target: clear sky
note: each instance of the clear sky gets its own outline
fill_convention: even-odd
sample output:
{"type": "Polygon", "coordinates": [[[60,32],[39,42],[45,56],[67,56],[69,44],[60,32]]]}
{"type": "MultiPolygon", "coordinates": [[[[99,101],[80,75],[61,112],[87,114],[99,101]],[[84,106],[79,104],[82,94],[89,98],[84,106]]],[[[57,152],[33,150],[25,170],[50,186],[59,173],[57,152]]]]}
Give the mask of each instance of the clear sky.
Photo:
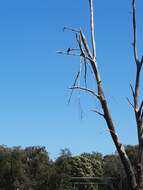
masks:
{"type": "MultiPolygon", "coordinates": [[[[62,56],[56,54],[56,50],[65,49],[75,44],[73,36],[70,32],[62,32],[63,26],[70,26],[76,28],[82,27],[89,40],[89,17],[88,0],[60,0],[55,1],[51,0],[5,0],[0,2],[0,143],[9,146],[31,146],[35,145],[46,146],[51,158],[56,158],[62,148],[68,147],[75,155],[84,152],[98,151],[104,154],[109,153],[113,153],[115,150],[107,130],[105,122],[99,117],[90,111],[93,107],[99,108],[97,102],[85,94],[81,95],[81,104],[84,112],[82,121],[78,104],[78,94],[74,93],[71,103],[67,105],[68,98],[70,94],[68,87],[72,84],[75,73],[79,67],[79,62],[78,58],[62,56]]],[[[118,134],[124,144],[135,144],[137,139],[136,134],[135,124],[132,111],[127,102],[125,97],[131,97],[129,83],[134,81],[134,68],[132,52],[131,9],[131,0],[95,0],[95,22],[97,53],[97,59],[100,69],[106,94],[112,111],[118,134]]],[[[143,15],[142,10],[143,4],[142,0],[137,0],[138,4],[138,11],[139,41],[140,55],[143,51],[143,46],[141,46],[143,41],[143,15]]],[[[91,87],[95,83],[91,80],[91,87]]]]}

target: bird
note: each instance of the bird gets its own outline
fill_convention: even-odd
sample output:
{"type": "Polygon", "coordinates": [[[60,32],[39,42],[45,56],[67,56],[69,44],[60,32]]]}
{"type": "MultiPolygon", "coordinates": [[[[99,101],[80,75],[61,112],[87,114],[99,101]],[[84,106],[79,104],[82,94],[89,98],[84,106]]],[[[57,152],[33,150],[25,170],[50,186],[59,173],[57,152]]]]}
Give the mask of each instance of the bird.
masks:
{"type": "Polygon", "coordinates": [[[67,50],[67,54],[69,54],[71,50],[69,47],[67,50]]]}

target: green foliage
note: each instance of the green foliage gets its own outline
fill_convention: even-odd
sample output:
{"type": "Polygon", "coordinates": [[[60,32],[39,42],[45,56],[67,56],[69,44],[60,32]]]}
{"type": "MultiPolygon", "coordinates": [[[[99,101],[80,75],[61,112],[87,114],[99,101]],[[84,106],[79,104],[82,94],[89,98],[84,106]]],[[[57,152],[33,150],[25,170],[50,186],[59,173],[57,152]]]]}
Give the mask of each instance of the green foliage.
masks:
{"type": "MultiPolygon", "coordinates": [[[[103,175],[102,159],[102,155],[98,153],[94,153],[90,154],[85,153],[81,155],[77,156],[72,156],[72,154],[66,148],[64,151],[63,149],[59,158],[55,161],[54,166],[54,170],[55,170],[53,174],[50,183],[51,181],[52,187],[49,189],[52,190],[61,190],[59,189],[69,190],[73,189],[71,181],[71,177],[86,177],[90,176],[95,177],[99,177],[103,175]]],[[[93,190],[95,189],[95,185],[88,185],[87,187],[79,184],[78,189],[87,190],[93,190]]]]}
{"type": "Polygon", "coordinates": [[[2,146],[0,148],[0,189],[9,190],[14,190],[18,188],[21,190],[46,190],[48,185],[48,179],[50,168],[49,159],[46,151],[44,147],[31,147],[24,149],[24,150],[19,147],[9,148],[2,146]]]}
{"type": "Polygon", "coordinates": [[[102,162],[101,161],[96,159],[96,156],[94,159],[94,156],[84,155],[79,155],[81,156],[77,156],[73,157],[70,161],[70,165],[71,163],[72,168],[71,172],[72,176],[82,177],[86,177],[90,176],[94,177],[95,176],[97,177],[102,176],[103,170],[102,166],[102,162]]]}
{"type": "MultiPolygon", "coordinates": [[[[110,181],[117,190],[118,188],[118,184],[121,179],[124,180],[125,176],[124,170],[122,166],[121,162],[117,154],[102,156],[102,154],[94,152],[90,154],[91,153],[84,153],[77,156],[73,156],[69,150],[65,149],[61,150],[60,156],[54,161],[51,161],[48,156],[48,154],[45,147],[30,147],[23,149],[19,147],[8,148],[4,146],[0,146],[0,190],[15,190],[18,188],[21,190],[72,190],[73,188],[71,180],[71,177],[97,177],[105,179],[112,176],[114,180],[110,181]]],[[[131,161],[134,166],[135,172],[136,170],[137,146],[130,146],[126,146],[127,153],[131,161]]],[[[96,185],[82,185],[78,185],[78,190],[96,190],[96,185]]],[[[103,186],[103,190],[108,187],[107,186],[103,186]]]]}

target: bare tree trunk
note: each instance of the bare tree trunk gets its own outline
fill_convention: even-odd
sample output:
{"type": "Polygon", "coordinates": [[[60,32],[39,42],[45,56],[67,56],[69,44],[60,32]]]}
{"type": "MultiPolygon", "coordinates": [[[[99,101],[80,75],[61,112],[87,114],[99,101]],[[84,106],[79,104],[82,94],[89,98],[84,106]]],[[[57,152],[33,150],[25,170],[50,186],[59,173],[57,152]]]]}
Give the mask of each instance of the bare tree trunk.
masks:
{"type": "MultiPolygon", "coordinates": [[[[124,146],[120,143],[117,135],[115,129],[110,111],[106,100],[104,94],[101,80],[99,71],[98,70],[96,63],[96,54],[95,45],[93,45],[92,48],[94,53],[93,56],[93,60],[91,63],[93,69],[97,84],[98,90],[99,99],[104,113],[104,117],[106,121],[109,131],[115,145],[118,152],[123,165],[127,176],[128,182],[132,190],[136,189],[137,185],[137,184],[134,171],[129,159],[125,151],[124,146]]],[[[90,6],[90,11],[91,29],[91,41],[95,43],[94,40],[95,39],[94,34],[94,23],[93,4],[93,0],[89,0],[90,6]]]]}
{"type": "Polygon", "coordinates": [[[138,150],[137,167],[137,186],[139,190],[143,189],[143,99],[140,104],[139,102],[140,88],[141,68],[142,70],[143,60],[143,55],[140,61],[138,57],[137,41],[136,36],[137,36],[136,27],[136,13],[135,0],[132,0],[132,4],[133,22],[133,42],[134,58],[136,69],[136,74],[135,85],[134,90],[132,87],[132,92],[134,104],[133,106],[135,115],[137,128],[138,134],[138,150]]]}
{"type": "Polygon", "coordinates": [[[136,42],[136,17],[135,0],[132,0],[132,11],[133,17],[132,21],[133,25],[133,45],[134,57],[136,68],[136,76],[134,89],[131,84],[131,88],[133,99],[133,104],[128,100],[130,104],[133,108],[136,120],[137,129],[138,133],[138,147],[137,170],[137,177],[123,145],[119,140],[118,136],[116,132],[111,113],[110,112],[109,108],[108,103],[104,94],[104,90],[102,85],[102,81],[100,75],[100,74],[96,60],[96,45],[95,41],[94,20],[94,11],[93,0],[89,0],[90,10],[90,20],[91,38],[91,42],[92,48],[90,49],[86,39],[82,31],[80,30],[76,30],[69,28],[65,28],[72,31],[76,33],[76,38],[79,48],[80,54],[76,54],[72,52],[76,50],[77,49],[68,49],[67,52],[58,52],[60,53],[64,53],[68,55],[80,56],[80,62],[83,58],[83,62],[85,66],[85,81],[86,79],[86,63],[87,61],[90,65],[92,69],[97,87],[98,90],[97,95],[94,91],[84,87],[82,87],[78,85],[76,87],[76,84],[79,78],[80,72],[80,70],[78,73],[75,80],[74,84],[71,89],[73,90],[76,89],[85,91],[95,96],[100,103],[103,113],[100,112],[95,110],[94,111],[105,119],[109,132],[115,145],[124,168],[127,178],[129,186],[129,190],[143,190],[143,100],[139,102],[140,89],[140,85],[141,71],[143,63],[143,55],[141,59],[142,60],[139,60],[136,42]]]}

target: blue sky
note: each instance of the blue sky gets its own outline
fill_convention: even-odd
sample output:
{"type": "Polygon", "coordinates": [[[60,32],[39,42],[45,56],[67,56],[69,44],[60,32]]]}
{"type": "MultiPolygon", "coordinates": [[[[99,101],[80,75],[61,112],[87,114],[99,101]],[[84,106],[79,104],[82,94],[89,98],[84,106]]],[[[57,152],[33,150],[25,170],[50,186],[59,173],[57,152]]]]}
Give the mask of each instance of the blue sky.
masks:
{"type": "MultiPolygon", "coordinates": [[[[62,148],[68,147],[74,154],[79,154],[83,152],[99,151],[105,154],[115,152],[114,146],[108,133],[105,122],[99,117],[90,111],[93,107],[99,108],[99,104],[86,94],[81,95],[81,103],[83,111],[83,119],[80,118],[80,110],[78,104],[78,93],[74,93],[71,103],[67,105],[68,98],[70,93],[68,87],[72,84],[75,73],[79,67],[79,62],[78,58],[62,56],[56,54],[56,50],[65,49],[75,44],[73,36],[70,32],[62,32],[63,26],[70,26],[76,28],[82,27],[88,39],[90,39],[89,32],[88,0],[67,0],[56,1],[48,0],[6,0],[0,2],[0,130],[0,143],[9,146],[31,146],[35,145],[46,146],[51,158],[56,158],[62,148]]],[[[135,124],[132,111],[125,98],[130,96],[129,82],[134,82],[134,68],[132,52],[131,9],[131,0],[111,0],[107,1],[95,0],[95,23],[97,50],[97,59],[101,73],[107,98],[109,102],[119,136],[124,144],[135,144],[137,139],[135,133],[136,133],[135,124]]],[[[142,12],[143,2],[138,0],[138,23],[139,29],[138,33],[139,39],[140,56],[143,51],[142,43],[143,39],[143,14],[142,12]]],[[[92,86],[94,86],[94,81],[90,80],[92,86]]]]}

